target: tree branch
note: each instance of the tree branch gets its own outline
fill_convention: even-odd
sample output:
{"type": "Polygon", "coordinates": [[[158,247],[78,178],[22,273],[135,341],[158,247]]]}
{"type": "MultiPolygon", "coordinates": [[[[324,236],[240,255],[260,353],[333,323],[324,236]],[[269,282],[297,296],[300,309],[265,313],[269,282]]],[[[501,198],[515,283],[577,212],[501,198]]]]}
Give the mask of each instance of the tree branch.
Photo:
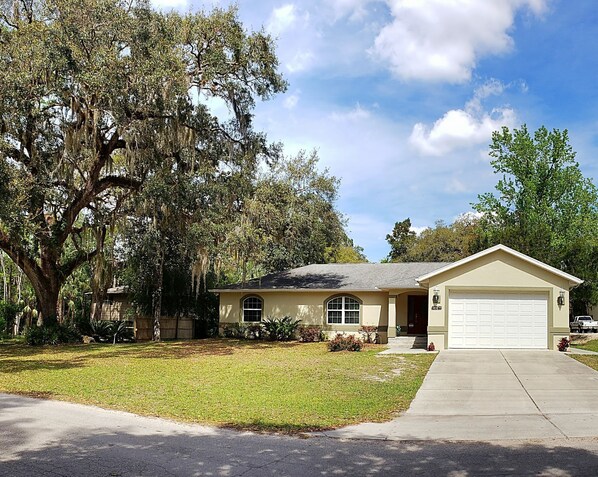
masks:
{"type": "Polygon", "coordinates": [[[59,270],[60,275],[65,278],[70,276],[77,268],[87,262],[96,255],[99,253],[98,249],[91,252],[79,251],[77,255],[73,258],[61,266],[59,270]]]}
{"type": "Polygon", "coordinates": [[[40,282],[39,278],[44,275],[42,270],[35,260],[28,255],[20,243],[16,241],[12,241],[6,233],[0,230],[0,247],[11,259],[27,276],[32,282],[35,281],[40,282]]]}
{"type": "Polygon", "coordinates": [[[59,225],[56,240],[62,245],[67,239],[72,230],[74,223],[79,213],[100,193],[112,187],[134,187],[129,180],[128,186],[122,179],[115,176],[108,176],[103,179],[99,179],[102,170],[113,152],[117,149],[126,147],[125,141],[120,138],[119,132],[117,129],[107,142],[102,143],[100,147],[95,161],[90,170],[85,186],[77,192],[73,200],[64,213],[59,225]]]}
{"type": "Polygon", "coordinates": [[[96,186],[94,188],[94,197],[98,195],[102,192],[108,189],[115,188],[121,188],[128,189],[137,190],[141,187],[142,183],[141,181],[135,179],[119,176],[106,176],[97,182],[96,186]]]}

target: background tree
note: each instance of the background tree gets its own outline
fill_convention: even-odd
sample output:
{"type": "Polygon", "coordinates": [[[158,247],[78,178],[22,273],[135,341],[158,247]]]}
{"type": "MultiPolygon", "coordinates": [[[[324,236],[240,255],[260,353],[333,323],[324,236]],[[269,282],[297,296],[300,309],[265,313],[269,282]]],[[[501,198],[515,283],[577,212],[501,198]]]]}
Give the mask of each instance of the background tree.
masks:
{"type": "Polygon", "coordinates": [[[243,139],[251,128],[251,112],[256,97],[266,99],[287,86],[276,71],[277,63],[270,37],[261,33],[246,34],[233,9],[181,16],[154,12],[146,1],[103,0],[42,0],[34,2],[3,1],[0,5],[0,157],[0,189],[5,200],[0,207],[0,247],[24,272],[34,288],[40,312],[47,322],[56,316],[59,291],[72,272],[101,252],[101,247],[87,247],[86,235],[112,225],[105,220],[122,215],[121,208],[166,161],[185,171],[199,163],[212,161],[214,142],[205,143],[205,138],[213,133],[229,139],[222,149],[236,143],[243,153],[236,159],[252,163],[259,159],[255,151],[246,150],[243,139]],[[220,124],[199,101],[207,96],[224,100],[235,116],[229,123],[220,124]]]}
{"type": "Polygon", "coordinates": [[[481,249],[478,225],[478,219],[472,214],[464,214],[455,220],[452,224],[448,225],[441,221],[437,221],[434,228],[426,228],[418,235],[409,235],[408,240],[401,243],[402,253],[393,261],[406,262],[453,262],[471,255],[481,249]]]}
{"type": "Polygon", "coordinates": [[[406,218],[405,220],[395,223],[392,233],[386,236],[386,239],[392,248],[387,258],[391,261],[405,261],[401,259],[403,258],[416,240],[416,233],[411,228],[411,222],[409,218],[406,218]]]}
{"type": "Polygon", "coordinates": [[[326,171],[318,172],[318,154],[301,152],[296,157],[284,158],[273,164],[270,170],[258,177],[253,193],[244,203],[242,211],[227,240],[231,258],[241,270],[241,282],[248,278],[248,266],[257,275],[301,266],[313,263],[324,263],[332,250],[348,242],[342,215],[334,208],[340,182],[326,171]]]}
{"type": "Polygon", "coordinates": [[[354,244],[353,240],[347,237],[346,241],[340,243],[340,245],[327,247],[325,253],[325,263],[367,263],[368,261],[363,248],[354,244]]]}
{"type": "Polygon", "coordinates": [[[242,175],[236,176],[211,170],[184,172],[174,170],[153,176],[131,203],[134,208],[123,230],[123,261],[126,265],[124,278],[141,313],[154,317],[157,340],[159,333],[159,317],[165,314],[177,317],[182,314],[193,315],[206,332],[217,324],[217,309],[213,297],[206,293],[207,288],[216,285],[216,281],[235,282],[262,275],[267,272],[331,259],[342,260],[341,251],[350,248],[354,253],[352,259],[363,259],[346,235],[342,227],[342,216],[333,208],[339,182],[325,172],[318,172],[317,155],[302,154],[295,157],[278,157],[269,165],[263,164],[262,170],[246,167],[242,175]],[[157,302],[157,293],[164,298],[157,302]]]}
{"type": "Polygon", "coordinates": [[[525,125],[520,129],[510,130],[506,127],[493,134],[490,152],[495,173],[501,176],[496,186],[498,194],[488,193],[479,196],[479,202],[473,206],[482,214],[480,225],[482,243],[486,246],[502,243],[537,259],[584,279],[585,283],[572,291],[574,309],[580,312],[587,312],[587,307],[598,300],[597,276],[598,270],[598,193],[592,181],[582,175],[570,144],[567,131],[551,130],[541,127],[532,136],[525,125]]]}

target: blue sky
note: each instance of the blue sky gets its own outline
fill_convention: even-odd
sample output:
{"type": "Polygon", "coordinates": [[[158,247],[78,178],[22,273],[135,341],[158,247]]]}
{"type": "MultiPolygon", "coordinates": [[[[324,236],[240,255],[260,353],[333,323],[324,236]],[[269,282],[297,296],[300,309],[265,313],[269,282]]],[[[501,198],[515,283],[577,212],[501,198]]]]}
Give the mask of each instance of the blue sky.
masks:
{"type": "MultiPolygon", "coordinates": [[[[384,258],[389,250],[385,237],[396,221],[409,217],[418,231],[441,219],[450,223],[460,214],[470,211],[479,194],[493,190],[498,178],[493,174],[487,153],[492,131],[504,126],[518,127],[525,122],[532,131],[541,126],[568,130],[583,173],[595,180],[598,173],[598,74],[598,11],[595,0],[402,0],[296,0],[238,0],[239,16],[249,30],[264,28],[276,38],[282,73],[289,82],[288,92],[256,107],[255,127],[266,132],[272,141],[282,141],[289,155],[303,149],[318,149],[322,167],[342,180],[337,207],[348,219],[348,233],[373,262],[384,258]]],[[[154,0],[156,7],[184,11],[230,5],[228,1],[154,0]]]]}

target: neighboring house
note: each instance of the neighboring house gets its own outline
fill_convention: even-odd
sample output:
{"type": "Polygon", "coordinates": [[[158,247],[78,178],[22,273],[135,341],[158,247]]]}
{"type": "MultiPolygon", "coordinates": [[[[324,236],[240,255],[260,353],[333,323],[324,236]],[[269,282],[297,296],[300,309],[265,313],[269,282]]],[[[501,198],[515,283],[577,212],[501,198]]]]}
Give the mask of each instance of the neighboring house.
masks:
{"type": "Polygon", "coordinates": [[[436,349],[455,348],[519,348],[556,349],[559,339],[569,336],[569,290],[582,283],[580,279],[502,245],[498,245],[454,263],[329,264],[308,266],[269,275],[241,284],[232,285],[213,290],[220,294],[220,324],[260,322],[267,317],[281,317],[287,315],[302,320],[302,324],[317,325],[329,333],[358,331],[361,326],[377,326],[382,342],[395,335],[398,324],[401,334],[426,335],[428,343],[434,342],[436,349]]]}
{"type": "MultiPolygon", "coordinates": [[[[118,286],[107,289],[106,298],[102,304],[100,319],[110,321],[131,321],[135,338],[140,341],[151,340],[153,335],[153,318],[145,316],[140,316],[133,312],[132,304],[128,287],[126,286],[118,286]]],[[[162,316],[160,319],[161,339],[192,339],[195,334],[195,321],[192,317],[186,316],[172,317],[162,316]]],[[[92,306],[92,317],[96,306],[95,302],[92,306]]]]}
{"type": "MultiPolygon", "coordinates": [[[[130,310],[132,306],[127,286],[118,286],[114,287],[108,288],[106,292],[106,298],[102,304],[100,316],[101,320],[113,321],[132,320],[132,315],[130,310]]],[[[92,303],[92,316],[94,316],[96,303],[92,303]]]]}

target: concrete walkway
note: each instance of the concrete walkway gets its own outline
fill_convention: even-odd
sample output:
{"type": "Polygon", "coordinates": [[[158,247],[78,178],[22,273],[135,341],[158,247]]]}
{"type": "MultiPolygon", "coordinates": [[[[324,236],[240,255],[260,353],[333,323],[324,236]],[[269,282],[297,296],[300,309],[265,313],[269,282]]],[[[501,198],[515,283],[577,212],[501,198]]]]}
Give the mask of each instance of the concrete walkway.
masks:
{"type": "Polygon", "coordinates": [[[545,438],[598,437],[598,372],[561,353],[553,351],[507,350],[448,350],[439,353],[407,413],[385,424],[367,423],[327,432],[328,437],[403,440],[440,439],[460,440],[540,439],[545,438]]]}

